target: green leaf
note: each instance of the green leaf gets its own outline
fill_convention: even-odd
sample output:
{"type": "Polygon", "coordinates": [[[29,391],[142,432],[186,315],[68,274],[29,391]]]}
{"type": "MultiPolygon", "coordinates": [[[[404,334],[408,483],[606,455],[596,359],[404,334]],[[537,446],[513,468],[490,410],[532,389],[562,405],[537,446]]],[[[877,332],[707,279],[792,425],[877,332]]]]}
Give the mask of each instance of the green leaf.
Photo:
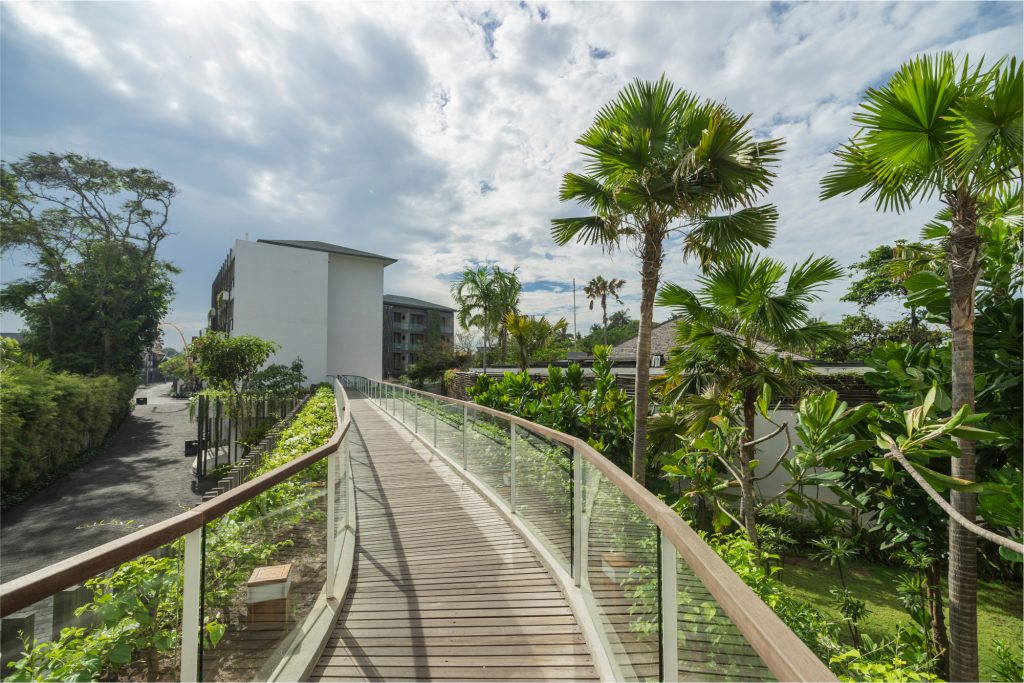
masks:
{"type": "Polygon", "coordinates": [[[118,666],[122,666],[131,662],[131,658],[133,651],[133,649],[131,645],[127,643],[119,643],[110,650],[107,658],[114,664],[118,666]]]}
{"type": "Polygon", "coordinates": [[[917,463],[911,462],[911,464],[926,480],[932,486],[939,492],[951,489],[961,492],[977,493],[985,490],[985,485],[982,483],[972,482],[940,473],[917,463]]]}

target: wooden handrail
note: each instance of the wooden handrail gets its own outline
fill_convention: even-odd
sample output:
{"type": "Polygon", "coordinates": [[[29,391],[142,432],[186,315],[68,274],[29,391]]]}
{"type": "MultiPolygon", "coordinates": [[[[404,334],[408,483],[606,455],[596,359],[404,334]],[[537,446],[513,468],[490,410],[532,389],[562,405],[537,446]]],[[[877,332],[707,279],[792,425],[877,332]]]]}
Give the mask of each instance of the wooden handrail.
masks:
{"type": "Polygon", "coordinates": [[[336,398],[335,410],[338,426],[327,443],[233,489],[178,515],[105,544],[91,549],[29,574],[0,585],[0,617],[6,617],[60,591],[80,583],[189,533],[207,524],[335,452],[350,428],[351,418],[347,394],[339,380],[336,388],[342,392],[344,412],[340,412],[336,398]]]}
{"type": "Polygon", "coordinates": [[[671,508],[583,440],[510,414],[473,403],[384,382],[388,385],[432,399],[458,405],[508,421],[522,428],[575,449],[621,491],[663,532],[693,572],[702,582],[725,613],[779,681],[835,681],[836,677],[792,631],[695,531],[671,508]]]}

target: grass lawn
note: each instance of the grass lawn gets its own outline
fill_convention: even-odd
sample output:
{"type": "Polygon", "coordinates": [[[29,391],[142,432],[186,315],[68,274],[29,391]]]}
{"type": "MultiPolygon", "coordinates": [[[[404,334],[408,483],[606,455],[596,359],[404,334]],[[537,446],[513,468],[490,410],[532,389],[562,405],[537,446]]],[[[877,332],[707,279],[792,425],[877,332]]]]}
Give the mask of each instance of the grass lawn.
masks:
{"type": "MultiPolygon", "coordinates": [[[[984,580],[979,582],[978,608],[980,672],[983,681],[991,680],[991,666],[995,661],[993,642],[1001,639],[1013,650],[1020,651],[1024,640],[1022,614],[1024,607],[1024,593],[1020,587],[1001,582],[984,580]]],[[[909,622],[910,618],[902,609],[896,598],[895,590],[896,576],[907,571],[864,562],[853,562],[846,574],[850,589],[856,597],[866,602],[868,612],[861,624],[861,630],[876,639],[894,632],[897,622],[909,622]]],[[[793,594],[822,610],[838,624],[844,623],[829,594],[829,589],[840,586],[837,571],[827,565],[803,558],[787,557],[781,580],[792,589],[793,594]]],[[[844,626],[843,633],[849,638],[844,626]]]]}

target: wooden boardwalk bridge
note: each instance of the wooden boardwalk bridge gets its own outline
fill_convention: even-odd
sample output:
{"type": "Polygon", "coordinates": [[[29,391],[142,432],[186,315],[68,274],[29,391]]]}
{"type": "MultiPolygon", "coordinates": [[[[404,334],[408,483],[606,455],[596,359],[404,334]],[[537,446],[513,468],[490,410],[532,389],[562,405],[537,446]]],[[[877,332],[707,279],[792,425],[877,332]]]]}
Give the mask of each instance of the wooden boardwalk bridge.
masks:
{"type": "Polygon", "coordinates": [[[156,659],[138,659],[116,670],[122,680],[520,680],[700,680],[704,681],[835,680],[831,673],[678,515],[580,439],[486,408],[360,377],[336,378],[337,430],[329,442],[180,515],[0,587],[5,661],[19,658],[21,646],[9,636],[45,610],[56,624],[95,629],[96,623],[54,607],[89,579],[99,581],[148,556],[165,558],[161,563],[144,562],[149,582],[174,587],[163,622],[181,644],[156,659]],[[285,568],[282,582],[268,587],[252,579],[270,564],[285,568]]]}

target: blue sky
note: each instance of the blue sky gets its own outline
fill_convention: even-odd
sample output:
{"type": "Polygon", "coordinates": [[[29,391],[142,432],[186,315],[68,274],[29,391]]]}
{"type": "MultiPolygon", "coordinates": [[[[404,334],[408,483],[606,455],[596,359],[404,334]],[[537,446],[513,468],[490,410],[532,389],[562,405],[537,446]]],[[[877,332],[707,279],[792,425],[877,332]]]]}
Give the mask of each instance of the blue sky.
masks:
{"type": "MultiPolygon", "coordinates": [[[[170,319],[192,334],[205,324],[211,280],[235,238],[321,239],[398,258],[385,272],[385,291],[448,303],[448,280],[468,262],[492,262],[521,269],[524,312],[572,317],[571,279],[581,284],[597,274],[626,279],[624,301],[638,315],[639,277],[633,256],[580,246],[556,247],[549,238],[549,219],[577,211],[557,200],[560,176],[582,165],[574,140],[628,80],[666,75],[677,84],[750,114],[758,135],[786,137],[787,145],[772,195],[782,215],[772,255],[789,262],[827,253],[848,265],[876,244],[915,237],[934,206],[899,215],[880,214],[850,198],[818,202],[818,183],[831,164],[829,152],[852,133],[851,116],[865,88],[883,82],[901,62],[918,53],[949,49],[976,57],[1022,53],[1021,3],[443,3],[0,3],[1,141],[3,158],[10,161],[30,152],[76,151],[120,165],[150,167],[179,186],[171,217],[175,235],[165,241],[163,254],[182,269],[170,319]]],[[[815,312],[833,320],[852,308],[838,301],[846,286],[840,282],[827,293],[815,312]]],[[[664,278],[686,283],[695,272],[674,250],[665,261],[664,278]]],[[[599,318],[578,296],[581,331],[599,318]]],[[[4,281],[19,276],[17,261],[2,263],[4,281]]],[[[17,329],[18,321],[7,315],[0,322],[5,331],[17,329]]]]}

